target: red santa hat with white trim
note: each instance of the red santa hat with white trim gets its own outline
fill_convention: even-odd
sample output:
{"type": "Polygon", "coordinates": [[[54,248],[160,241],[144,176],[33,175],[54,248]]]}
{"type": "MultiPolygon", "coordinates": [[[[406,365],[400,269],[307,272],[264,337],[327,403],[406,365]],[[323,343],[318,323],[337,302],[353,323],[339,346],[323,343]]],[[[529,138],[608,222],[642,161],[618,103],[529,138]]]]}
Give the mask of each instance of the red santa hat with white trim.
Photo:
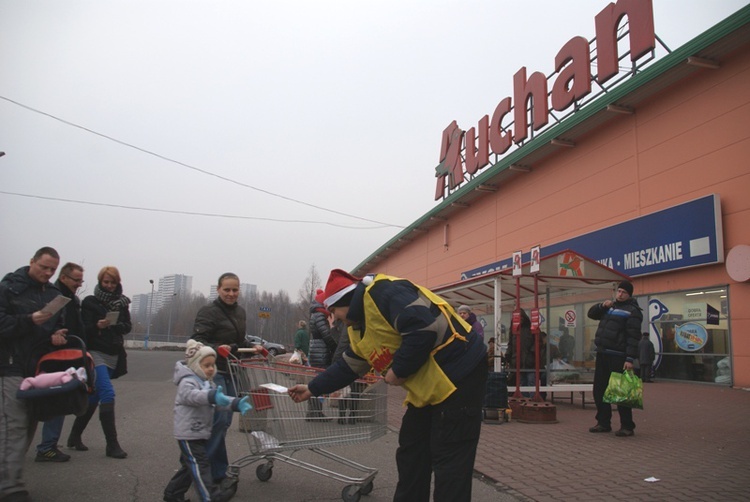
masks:
{"type": "Polygon", "coordinates": [[[343,298],[348,293],[355,289],[360,278],[356,277],[341,269],[333,269],[330,274],[324,292],[324,304],[327,309],[333,306],[343,298]]]}

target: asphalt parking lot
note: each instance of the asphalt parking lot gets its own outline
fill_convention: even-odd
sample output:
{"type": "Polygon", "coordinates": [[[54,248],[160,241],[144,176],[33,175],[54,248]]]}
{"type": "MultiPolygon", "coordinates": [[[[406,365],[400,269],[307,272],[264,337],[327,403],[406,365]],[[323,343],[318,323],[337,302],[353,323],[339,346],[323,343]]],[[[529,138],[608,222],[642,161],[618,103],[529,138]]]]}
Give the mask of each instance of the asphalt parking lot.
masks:
{"type": "MultiPolygon", "coordinates": [[[[87,501],[130,502],[161,501],[165,485],[179,466],[179,453],[172,435],[172,411],[175,389],[171,380],[174,362],[182,357],[182,352],[130,350],[129,355],[129,374],[114,382],[117,395],[116,412],[120,443],[128,454],[128,459],[119,460],[106,457],[104,451],[105,444],[100,425],[95,416],[82,438],[90,450],[84,453],[63,447],[74,418],[67,417],[61,440],[62,451],[72,455],[71,461],[63,463],[36,463],[34,446],[39,442],[41,423],[26,459],[24,477],[34,502],[76,502],[87,501]]],[[[233,501],[329,501],[342,500],[342,483],[288,464],[276,463],[271,480],[262,483],[256,476],[257,463],[241,469],[238,492],[233,501]]],[[[392,500],[397,480],[394,456],[397,443],[397,433],[390,432],[379,439],[368,443],[331,448],[333,452],[361,464],[378,469],[371,493],[360,498],[364,502],[382,502],[392,500]]],[[[240,432],[236,419],[226,441],[231,461],[251,453],[245,435],[240,432]]],[[[473,489],[473,501],[511,501],[515,499],[476,478],[473,489]]],[[[301,450],[294,456],[354,477],[359,473],[349,472],[308,450],[301,450]]]]}

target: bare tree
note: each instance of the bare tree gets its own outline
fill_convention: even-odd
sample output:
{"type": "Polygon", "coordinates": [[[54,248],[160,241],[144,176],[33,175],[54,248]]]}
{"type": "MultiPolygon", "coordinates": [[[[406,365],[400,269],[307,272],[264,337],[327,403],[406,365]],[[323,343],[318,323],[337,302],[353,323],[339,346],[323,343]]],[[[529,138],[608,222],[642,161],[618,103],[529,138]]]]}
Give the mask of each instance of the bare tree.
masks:
{"type": "Polygon", "coordinates": [[[316,290],[322,286],[321,279],[314,263],[310,268],[301,288],[298,292],[298,301],[307,311],[307,309],[314,299],[316,290]]]}

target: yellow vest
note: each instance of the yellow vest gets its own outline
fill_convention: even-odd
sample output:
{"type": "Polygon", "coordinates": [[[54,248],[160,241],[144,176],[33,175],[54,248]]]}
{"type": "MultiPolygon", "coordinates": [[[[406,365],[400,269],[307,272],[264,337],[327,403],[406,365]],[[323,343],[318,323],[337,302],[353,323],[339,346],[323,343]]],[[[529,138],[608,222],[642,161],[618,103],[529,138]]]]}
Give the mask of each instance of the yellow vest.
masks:
{"type": "MultiPolygon", "coordinates": [[[[376,305],[370,294],[370,290],[376,282],[385,280],[396,281],[400,279],[379,273],[365,289],[364,300],[364,310],[366,330],[363,337],[359,330],[349,327],[348,331],[351,347],[354,353],[368,361],[377,372],[384,375],[392,364],[394,355],[402,343],[402,336],[384,317],[376,305]]],[[[427,360],[416,373],[409,376],[402,385],[408,390],[405,402],[418,407],[438,404],[446,399],[457,389],[445,374],[434,359],[434,354],[457,339],[466,342],[466,338],[454,331],[451,337],[444,343],[433,349],[427,360]]],[[[441,298],[425,288],[415,285],[425,297],[438,306],[448,321],[449,326],[453,329],[452,319],[460,322],[468,334],[471,328],[461,317],[457,315],[450,305],[441,298]]]]}

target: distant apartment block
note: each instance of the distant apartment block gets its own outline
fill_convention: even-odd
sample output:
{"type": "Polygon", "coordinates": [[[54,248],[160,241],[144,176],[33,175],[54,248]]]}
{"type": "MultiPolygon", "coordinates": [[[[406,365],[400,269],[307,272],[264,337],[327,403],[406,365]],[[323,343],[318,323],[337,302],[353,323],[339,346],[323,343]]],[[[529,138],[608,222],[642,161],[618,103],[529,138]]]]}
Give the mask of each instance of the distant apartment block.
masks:
{"type": "Polygon", "coordinates": [[[161,277],[158,282],[158,294],[156,298],[152,313],[157,312],[165,306],[169,305],[175,296],[184,295],[189,295],[192,290],[192,276],[176,274],[161,277]]]}
{"type": "MultiPolygon", "coordinates": [[[[151,298],[151,293],[146,294],[138,294],[133,296],[130,308],[131,317],[144,320],[147,318],[149,305],[151,298]]],[[[153,310],[151,314],[155,313],[155,308],[156,304],[155,303],[150,306],[153,310]]],[[[156,297],[158,293],[154,293],[154,297],[156,297]]]]}
{"type": "Polygon", "coordinates": [[[257,296],[257,285],[252,284],[240,283],[240,295],[241,301],[249,301],[257,296]]]}

